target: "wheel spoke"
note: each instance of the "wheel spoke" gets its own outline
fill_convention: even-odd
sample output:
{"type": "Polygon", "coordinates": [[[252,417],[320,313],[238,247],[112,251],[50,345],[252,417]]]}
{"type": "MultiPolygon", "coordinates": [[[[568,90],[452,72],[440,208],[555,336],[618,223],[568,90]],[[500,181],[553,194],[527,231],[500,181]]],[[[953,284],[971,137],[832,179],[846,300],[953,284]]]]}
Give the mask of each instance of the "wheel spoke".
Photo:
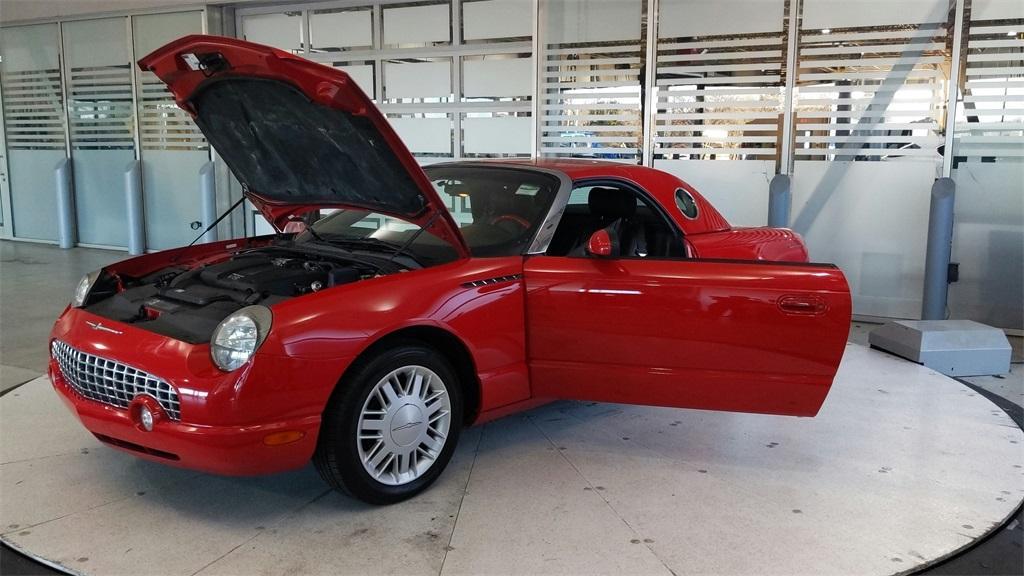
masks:
{"type": "Polygon", "coordinates": [[[380,386],[380,390],[385,396],[387,400],[386,405],[389,409],[398,399],[400,395],[396,392],[395,385],[397,383],[400,388],[400,384],[395,377],[394,381],[390,380],[386,381],[380,386]]]}
{"type": "Polygon", "coordinates": [[[383,468],[382,463],[389,457],[393,457],[393,453],[388,449],[383,447],[383,442],[381,442],[382,447],[367,463],[372,471],[383,468]]]}
{"type": "Polygon", "coordinates": [[[411,388],[408,393],[409,396],[417,397],[421,397],[421,392],[423,388],[424,376],[418,371],[414,371],[412,377],[411,388]]]}
{"type": "Polygon", "coordinates": [[[439,455],[444,446],[443,437],[439,439],[429,435],[427,435],[426,439],[422,442],[434,456],[439,455]]]}
{"type": "Polygon", "coordinates": [[[450,413],[448,410],[436,410],[438,411],[433,411],[433,413],[428,420],[428,424],[432,424],[442,418],[446,416],[450,413]]]}
{"type": "Polygon", "coordinates": [[[381,419],[368,419],[362,420],[360,425],[360,429],[364,431],[380,431],[385,429],[385,421],[382,417],[381,419]]]}
{"type": "Polygon", "coordinates": [[[366,452],[363,458],[364,463],[369,464],[372,458],[384,451],[377,452],[383,447],[384,443],[383,440],[378,440],[370,450],[366,452]]]}
{"type": "Polygon", "coordinates": [[[446,403],[440,398],[431,403],[430,401],[426,402],[426,407],[427,415],[429,416],[444,408],[446,403]]]}

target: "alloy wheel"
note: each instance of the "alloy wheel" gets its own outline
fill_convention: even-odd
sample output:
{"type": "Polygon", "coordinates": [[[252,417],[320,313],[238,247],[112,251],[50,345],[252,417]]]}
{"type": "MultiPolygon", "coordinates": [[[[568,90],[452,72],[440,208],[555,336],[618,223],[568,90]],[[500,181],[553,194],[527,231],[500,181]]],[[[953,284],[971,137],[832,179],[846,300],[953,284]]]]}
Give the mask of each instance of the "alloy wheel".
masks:
{"type": "Polygon", "coordinates": [[[382,377],[371,390],[360,412],[357,429],[357,443],[360,461],[372,478],[384,484],[394,486],[406,484],[419,478],[434,464],[445,446],[451,423],[451,400],[445,383],[435,372],[423,366],[411,365],[399,368],[382,377]]]}

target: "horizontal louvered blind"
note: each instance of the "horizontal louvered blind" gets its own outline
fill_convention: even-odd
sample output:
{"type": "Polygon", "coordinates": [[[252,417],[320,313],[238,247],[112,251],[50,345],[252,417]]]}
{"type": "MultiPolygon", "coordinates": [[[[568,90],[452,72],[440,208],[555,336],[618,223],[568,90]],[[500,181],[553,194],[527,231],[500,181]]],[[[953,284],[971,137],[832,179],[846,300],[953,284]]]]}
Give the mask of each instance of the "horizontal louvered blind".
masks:
{"type": "Polygon", "coordinates": [[[641,50],[639,43],[631,41],[626,43],[553,44],[547,47],[542,75],[540,154],[548,156],[588,156],[634,160],[639,157],[642,127],[640,112],[641,50]]]}
{"type": "Polygon", "coordinates": [[[71,68],[68,75],[68,108],[71,143],[73,149],[93,150],[110,149],[132,150],[134,146],[132,112],[131,70],[128,65],[71,68]]]}
{"type": "Polygon", "coordinates": [[[798,160],[860,160],[903,159],[938,160],[942,140],[940,126],[945,100],[942,66],[946,60],[945,49],[946,29],[936,24],[923,24],[826,31],[802,31],[800,36],[796,139],[795,155],[798,160]]]}
{"type": "Polygon", "coordinates": [[[713,154],[715,158],[746,159],[771,159],[776,157],[784,80],[782,75],[784,38],[781,32],[772,34],[660,40],[658,45],[656,83],[657,97],[654,121],[654,159],[704,158],[713,154]]]}
{"type": "Polygon", "coordinates": [[[150,72],[138,71],[138,89],[140,142],[143,150],[208,150],[208,143],[188,113],[178,107],[166,85],[150,72]]]}
{"type": "Polygon", "coordinates": [[[7,145],[10,150],[62,150],[65,146],[65,134],[62,99],[60,92],[60,73],[58,69],[44,69],[27,71],[5,72],[2,77],[4,90],[3,107],[7,145]]]}
{"type": "Polygon", "coordinates": [[[1003,21],[972,22],[969,29],[963,95],[963,111],[967,121],[958,123],[956,156],[972,158],[1024,158],[1024,26],[1003,21]]]}

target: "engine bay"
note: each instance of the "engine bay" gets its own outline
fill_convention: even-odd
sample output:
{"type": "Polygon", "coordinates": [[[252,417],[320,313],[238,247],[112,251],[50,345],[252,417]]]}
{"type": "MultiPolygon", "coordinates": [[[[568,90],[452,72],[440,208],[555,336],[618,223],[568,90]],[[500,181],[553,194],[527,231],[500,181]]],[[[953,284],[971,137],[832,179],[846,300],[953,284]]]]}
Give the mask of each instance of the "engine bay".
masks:
{"type": "MultiPolygon", "coordinates": [[[[401,266],[384,261],[376,262],[314,252],[296,247],[269,246],[227,254],[224,259],[190,268],[186,266],[170,266],[140,278],[116,277],[121,289],[108,289],[106,297],[91,298],[85,307],[89,312],[117,321],[139,325],[147,330],[195,344],[208,342],[214,329],[226,317],[238,309],[255,304],[268,306],[292,298],[401,270],[401,266]]],[[[115,278],[107,278],[108,283],[115,283],[115,278]]]]}

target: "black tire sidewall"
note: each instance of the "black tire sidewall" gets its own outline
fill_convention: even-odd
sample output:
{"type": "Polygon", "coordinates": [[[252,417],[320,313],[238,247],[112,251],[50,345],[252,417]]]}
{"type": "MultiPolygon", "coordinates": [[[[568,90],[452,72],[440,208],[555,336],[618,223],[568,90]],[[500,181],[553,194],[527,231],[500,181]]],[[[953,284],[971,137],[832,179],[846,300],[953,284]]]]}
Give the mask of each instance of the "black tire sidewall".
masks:
{"type": "Polygon", "coordinates": [[[382,351],[357,367],[350,378],[345,378],[340,385],[344,387],[330,402],[325,412],[324,425],[331,427],[318,449],[333,452],[331,460],[335,465],[326,470],[321,465],[322,458],[317,458],[321,474],[330,474],[343,488],[357,498],[375,504],[390,504],[412,497],[425,489],[437,479],[446,467],[451,458],[458,441],[462,425],[463,394],[454,369],[444,356],[430,347],[418,344],[402,344],[382,351]],[[423,366],[435,372],[445,384],[451,404],[451,422],[444,447],[439,457],[421,477],[411,482],[398,486],[384,484],[371,477],[364,467],[359,456],[357,438],[360,412],[371,391],[384,376],[399,368],[411,365],[423,366]]]}

